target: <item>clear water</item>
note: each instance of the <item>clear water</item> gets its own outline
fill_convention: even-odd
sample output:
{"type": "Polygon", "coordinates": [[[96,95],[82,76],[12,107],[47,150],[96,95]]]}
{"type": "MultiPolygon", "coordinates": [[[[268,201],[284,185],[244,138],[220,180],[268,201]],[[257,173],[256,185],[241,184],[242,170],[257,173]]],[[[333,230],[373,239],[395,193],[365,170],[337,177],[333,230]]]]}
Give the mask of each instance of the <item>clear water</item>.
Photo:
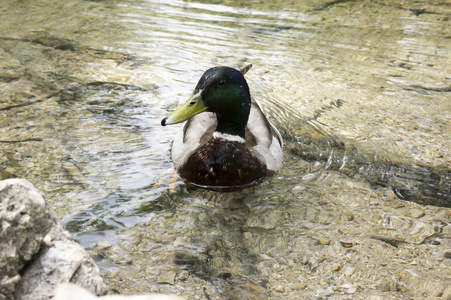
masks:
{"type": "Polygon", "coordinates": [[[0,177],[25,177],[42,190],[68,231],[89,250],[100,266],[110,289],[121,293],[156,292],[179,293],[191,299],[263,299],[408,297],[445,296],[451,276],[450,249],[450,134],[451,130],[449,17],[451,5],[445,1],[393,3],[389,1],[282,2],[178,1],[81,1],[21,3],[2,1],[0,40],[1,138],[0,177]],[[239,68],[250,62],[255,66],[246,76],[253,96],[262,102],[273,123],[282,131],[286,144],[284,168],[272,180],[240,193],[223,194],[187,190],[179,180],[172,195],[168,191],[169,181],[156,188],[152,187],[171,170],[170,147],[178,126],[161,127],[160,120],[190,95],[202,73],[215,64],[239,68]]]}

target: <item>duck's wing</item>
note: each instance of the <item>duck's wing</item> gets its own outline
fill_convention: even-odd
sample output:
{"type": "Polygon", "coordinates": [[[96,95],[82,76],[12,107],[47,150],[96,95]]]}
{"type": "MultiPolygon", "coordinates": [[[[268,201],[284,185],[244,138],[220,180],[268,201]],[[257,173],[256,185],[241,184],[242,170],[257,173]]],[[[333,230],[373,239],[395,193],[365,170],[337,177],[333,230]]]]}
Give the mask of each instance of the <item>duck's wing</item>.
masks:
{"type": "Polygon", "coordinates": [[[245,137],[247,146],[260,160],[264,162],[268,169],[276,171],[280,168],[283,158],[282,147],[283,149],[283,141],[279,132],[269,121],[264,114],[258,102],[254,99],[252,99],[249,119],[246,128],[245,137]]]}
{"type": "Polygon", "coordinates": [[[205,112],[194,116],[187,121],[183,127],[181,127],[174,140],[172,148],[172,158],[176,169],[183,165],[191,154],[201,145],[212,139],[213,133],[217,126],[217,120],[214,114],[209,112],[205,112]]]}

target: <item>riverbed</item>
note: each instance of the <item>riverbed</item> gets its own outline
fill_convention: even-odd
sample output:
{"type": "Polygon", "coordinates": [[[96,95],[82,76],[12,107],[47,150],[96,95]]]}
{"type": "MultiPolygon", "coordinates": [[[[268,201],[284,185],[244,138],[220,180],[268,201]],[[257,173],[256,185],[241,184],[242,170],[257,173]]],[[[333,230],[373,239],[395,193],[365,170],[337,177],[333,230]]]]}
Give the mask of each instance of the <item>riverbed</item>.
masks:
{"type": "Polygon", "coordinates": [[[447,1],[271,1],[93,1],[0,1],[0,178],[26,178],[42,191],[64,226],[95,258],[112,293],[131,294],[149,292],[176,293],[192,299],[374,299],[451,298],[451,157],[451,53],[451,4],[447,1]],[[239,68],[247,64],[254,64],[246,76],[253,97],[260,101],[269,118],[280,131],[285,143],[283,168],[272,179],[246,191],[225,194],[191,189],[178,179],[172,192],[168,180],[155,187],[172,169],[170,147],[179,126],[161,127],[161,119],[190,96],[203,71],[218,64],[239,68]]]}

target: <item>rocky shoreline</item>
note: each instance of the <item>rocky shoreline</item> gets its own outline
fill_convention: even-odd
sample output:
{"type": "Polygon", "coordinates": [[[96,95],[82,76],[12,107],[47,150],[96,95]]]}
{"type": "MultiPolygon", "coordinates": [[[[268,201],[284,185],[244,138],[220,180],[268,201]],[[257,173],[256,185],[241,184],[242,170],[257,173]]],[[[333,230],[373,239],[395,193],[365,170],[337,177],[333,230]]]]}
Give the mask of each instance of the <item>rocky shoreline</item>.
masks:
{"type": "MultiPolygon", "coordinates": [[[[107,288],[103,281],[98,267],[82,246],[73,240],[67,231],[62,228],[41,192],[34,187],[29,181],[22,179],[8,179],[0,181],[0,299],[34,300],[39,299],[95,299],[94,295],[101,296],[107,294],[107,288]],[[58,288],[55,295],[55,288],[58,288]]],[[[123,297],[129,299],[183,299],[175,296],[149,295],[136,297],[123,297]]],[[[101,299],[109,299],[108,296],[101,299]]]]}

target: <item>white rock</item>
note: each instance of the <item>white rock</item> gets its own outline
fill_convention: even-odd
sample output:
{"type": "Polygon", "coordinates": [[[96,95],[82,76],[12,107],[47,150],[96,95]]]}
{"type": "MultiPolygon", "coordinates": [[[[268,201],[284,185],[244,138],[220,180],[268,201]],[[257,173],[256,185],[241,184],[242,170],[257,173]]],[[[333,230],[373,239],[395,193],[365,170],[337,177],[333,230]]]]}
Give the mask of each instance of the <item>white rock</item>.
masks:
{"type": "Polygon", "coordinates": [[[184,300],[185,298],[179,296],[171,295],[157,294],[153,294],[134,296],[127,296],[117,295],[98,297],[92,294],[86,290],[80,287],[73,284],[61,284],[55,291],[55,296],[53,300],[109,300],[165,300],[184,300]]]}
{"type": "Polygon", "coordinates": [[[49,207],[41,193],[28,181],[20,179],[9,179],[0,181],[0,299],[50,299],[53,295],[53,291],[58,284],[72,282],[87,288],[96,294],[101,295],[106,293],[106,288],[103,282],[98,268],[93,261],[81,246],[70,238],[58,223],[53,212],[49,207]]]}

